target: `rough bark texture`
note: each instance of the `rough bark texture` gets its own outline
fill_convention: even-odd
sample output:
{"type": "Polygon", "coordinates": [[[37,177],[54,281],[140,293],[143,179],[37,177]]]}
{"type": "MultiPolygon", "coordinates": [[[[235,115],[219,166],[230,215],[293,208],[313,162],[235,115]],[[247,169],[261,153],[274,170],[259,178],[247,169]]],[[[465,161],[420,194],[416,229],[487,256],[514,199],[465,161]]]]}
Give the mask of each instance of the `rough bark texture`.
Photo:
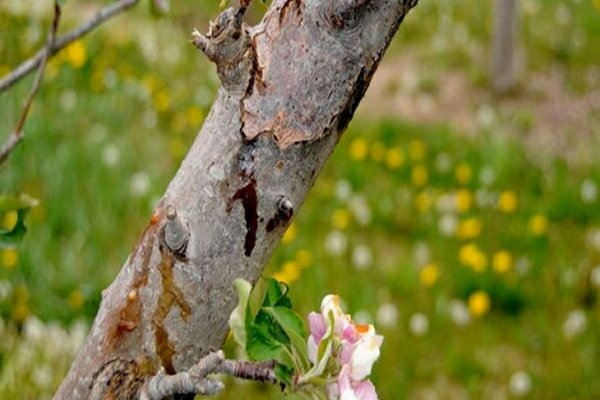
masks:
{"type": "Polygon", "coordinates": [[[196,33],[194,43],[216,63],[223,85],[196,140],[166,192],[139,241],[116,280],[104,291],[101,306],[89,336],[56,395],[57,399],[104,398],[137,398],[141,383],[162,368],[168,375],[188,369],[204,355],[221,347],[228,330],[228,317],[237,302],[232,281],[239,277],[255,282],[350,120],[386,48],[406,13],[416,4],[415,0],[274,0],[260,25],[250,28],[240,22],[244,11],[225,10],[206,37],[196,33]]]}

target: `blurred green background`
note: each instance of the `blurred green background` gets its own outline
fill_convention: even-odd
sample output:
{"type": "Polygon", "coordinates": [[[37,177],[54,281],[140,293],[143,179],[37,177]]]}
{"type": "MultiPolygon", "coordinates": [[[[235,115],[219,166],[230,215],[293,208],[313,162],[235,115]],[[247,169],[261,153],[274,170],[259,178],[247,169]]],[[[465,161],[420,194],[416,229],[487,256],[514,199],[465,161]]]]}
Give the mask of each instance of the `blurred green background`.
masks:
{"type": "MultiPolygon", "coordinates": [[[[462,0],[422,0],[402,25],[349,129],[288,231],[266,271],[291,284],[291,296],[301,314],[317,309],[324,294],[338,293],[355,320],[373,323],[386,338],[373,377],[381,399],[544,398],[600,398],[600,15],[600,0],[520,0],[517,86],[503,97],[491,93],[488,74],[493,15],[492,1],[462,0]]],[[[147,0],[60,53],[50,64],[25,129],[26,138],[0,170],[0,195],[29,195],[41,201],[27,216],[28,233],[19,245],[0,250],[0,399],[49,399],[65,374],[95,315],[101,292],[117,274],[207,114],[219,83],[212,65],[187,42],[193,26],[205,31],[209,18],[218,14],[218,2],[173,1],[171,11],[160,19],[151,14],[147,0]]],[[[0,77],[42,46],[51,17],[51,1],[3,0],[0,4],[0,77]]],[[[3,139],[13,128],[32,80],[31,76],[0,96],[0,133],[3,139]]],[[[61,33],[90,17],[105,1],[66,1],[61,33]]],[[[220,399],[283,398],[282,394],[263,386],[232,381],[220,399]]],[[[249,21],[257,21],[268,6],[255,2],[249,21]]],[[[14,214],[0,215],[4,228],[14,224],[14,214]]]]}

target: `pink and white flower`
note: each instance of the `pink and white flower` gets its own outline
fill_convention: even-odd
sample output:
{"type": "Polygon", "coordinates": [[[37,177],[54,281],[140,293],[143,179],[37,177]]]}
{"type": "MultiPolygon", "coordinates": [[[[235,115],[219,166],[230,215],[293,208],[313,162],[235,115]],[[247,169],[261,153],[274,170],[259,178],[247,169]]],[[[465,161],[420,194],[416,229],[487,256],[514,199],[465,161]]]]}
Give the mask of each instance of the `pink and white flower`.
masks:
{"type": "Polygon", "coordinates": [[[328,295],[323,299],[320,314],[313,312],[308,315],[310,331],[307,346],[308,356],[313,366],[300,380],[307,381],[314,377],[321,376],[331,376],[331,370],[338,371],[335,382],[328,386],[329,398],[337,400],[376,400],[377,396],[374,386],[367,378],[370,374],[374,363],[378,358],[383,340],[383,336],[376,334],[373,325],[354,324],[350,316],[344,313],[340,306],[340,298],[335,295],[328,295]]]}

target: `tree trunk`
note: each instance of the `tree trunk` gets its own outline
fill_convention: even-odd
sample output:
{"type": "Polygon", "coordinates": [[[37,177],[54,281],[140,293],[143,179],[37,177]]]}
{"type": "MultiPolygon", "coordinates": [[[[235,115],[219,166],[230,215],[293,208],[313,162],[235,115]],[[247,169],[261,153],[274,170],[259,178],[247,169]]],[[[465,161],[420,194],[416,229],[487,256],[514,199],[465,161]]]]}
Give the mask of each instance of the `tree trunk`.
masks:
{"type": "Polygon", "coordinates": [[[255,282],[350,120],[387,46],[407,12],[416,4],[416,0],[274,0],[260,24],[250,28],[241,23],[244,8],[224,11],[206,37],[196,34],[193,42],[216,63],[222,85],[211,111],[193,145],[156,209],[148,225],[117,278],[102,294],[101,306],[89,335],[55,397],[59,399],[101,398],[136,398],[141,383],[162,368],[169,374],[187,369],[209,352],[221,348],[228,331],[228,318],[237,301],[232,281],[239,277],[255,282]]]}
{"type": "Polygon", "coordinates": [[[492,70],[491,72],[493,89],[500,93],[506,92],[514,88],[515,84],[516,62],[516,41],[517,21],[518,17],[516,4],[516,0],[496,0],[495,4],[494,21],[494,28],[492,48],[492,70]]]}

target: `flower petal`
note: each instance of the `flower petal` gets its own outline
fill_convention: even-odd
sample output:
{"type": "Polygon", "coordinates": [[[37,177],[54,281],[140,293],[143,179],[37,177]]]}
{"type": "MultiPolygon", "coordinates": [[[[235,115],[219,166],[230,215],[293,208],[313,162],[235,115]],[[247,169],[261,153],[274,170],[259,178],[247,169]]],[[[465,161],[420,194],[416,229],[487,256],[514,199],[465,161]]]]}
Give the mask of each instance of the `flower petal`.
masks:
{"type": "Polygon", "coordinates": [[[370,380],[366,380],[354,386],[354,393],[358,400],[378,400],[378,397],[375,388],[373,384],[370,380]]]}
{"type": "Polygon", "coordinates": [[[351,377],[353,381],[361,381],[370,375],[373,364],[379,358],[380,352],[380,347],[384,338],[381,335],[367,334],[360,339],[356,344],[351,359],[351,377]]]}
{"type": "Polygon", "coordinates": [[[317,345],[320,341],[325,334],[327,330],[327,324],[325,320],[322,315],[314,312],[311,312],[308,316],[310,332],[317,345]]]}

